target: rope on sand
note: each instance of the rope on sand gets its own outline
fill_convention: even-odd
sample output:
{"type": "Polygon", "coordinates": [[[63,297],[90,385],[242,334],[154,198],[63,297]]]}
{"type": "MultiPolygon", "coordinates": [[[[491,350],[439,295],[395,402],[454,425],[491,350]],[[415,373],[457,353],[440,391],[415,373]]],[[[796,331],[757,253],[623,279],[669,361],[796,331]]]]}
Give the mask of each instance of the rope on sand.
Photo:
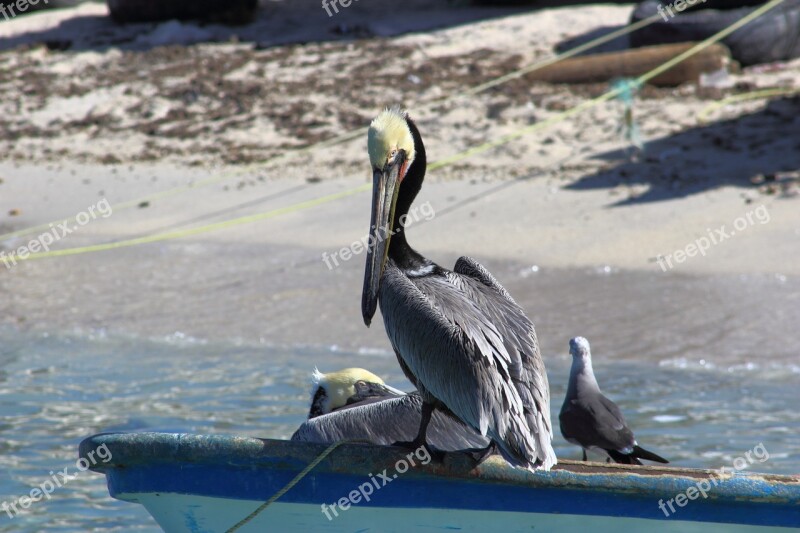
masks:
{"type": "MultiPolygon", "coordinates": [[[[325,204],[369,190],[372,184],[366,183],[359,186],[340,192],[261,213],[240,217],[198,227],[101,244],[35,253],[28,255],[26,260],[72,255],[101,251],[175,239],[240,225],[299,211],[325,204]]],[[[486,142],[430,164],[427,170],[433,170],[447,166],[502,145],[536,131],[546,128],[621,95],[626,89],[618,86],[601,95],[562,112],[494,140],[486,142]]],[[[786,0],[772,0],[736,22],[635,79],[639,85],[655,77],[722,39],[736,30],[784,2],[786,0]]],[[[11,255],[15,261],[22,258],[11,255]]]]}
{"type": "Polygon", "coordinates": [[[800,94],[800,89],[796,88],[772,88],[768,89],[763,89],[730,96],[709,105],[700,112],[697,117],[698,123],[703,124],[708,122],[708,116],[720,108],[732,103],[750,100],[773,97],[774,96],[791,96],[796,94],[800,94]]]}
{"type": "MultiPolygon", "coordinates": [[[[135,207],[141,204],[173,196],[180,193],[218,183],[237,176],[252,172],[263,167],[268,168],[293,157],[316,150],[343,143],[360,137],[366,134],[367,128],[365,127],[342,134],[330,139],[285,152],[261,162],[248,165],[241,168],[210,177],[188,185],[180,186],[117,204],[113,208],[118,211],[135,207]]],[[[411,105],[421,109],[430,108],[461,97],[475,95],[502,84],[576,55],[617,38],[640,29],[656,21],[661,16],[653,16],[592,40],[562,53],[498,77],[474,87],[458,93],[438,97],[426,102],[424,101],[411,105]]],[[[10,232],[0,235],[0,240],[26,235],[60,223],[66,223],[70,219],[61,219],[10,232]]]]}

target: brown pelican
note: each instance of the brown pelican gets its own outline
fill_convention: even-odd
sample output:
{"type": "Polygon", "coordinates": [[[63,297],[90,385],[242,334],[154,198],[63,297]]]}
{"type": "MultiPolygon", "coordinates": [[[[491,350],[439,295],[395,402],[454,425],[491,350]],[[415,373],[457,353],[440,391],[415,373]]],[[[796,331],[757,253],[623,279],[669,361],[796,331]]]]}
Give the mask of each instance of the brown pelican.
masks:
{"type": "Polygon", "coordinates": [[[388,335],[404,373],[417,388],[422,399],[422,415],[418,432],[413,441],[396,443],[417,448],[425,443],[428,425],[436,409],[451,414],[495,443],[506,460],[513,465],[533,470],[538,467],[547,470],[557,462],[552,446],[548,381],[532,323],[506,291],[484,267],[469,257],[461,257],[450,271],[425,258],[408,245],[403,227],[408,211],[421,187],[426,169],[426,154],[418,128],[404,111],[395,108],[383,110],[371,123],[368,133],[368,150],[373,173],[372,211],[361,312],[368,327],[379,303],[388,335]]]}
{"type": "Polygon", "coordinates": [[[562,434],[567,441],[583,448],[583,461],[587,460],[587,448],[606,454],[617,463],[642,465],[640,459],[668,463],[665,459],[640,447],[617,405],[602,394],[593,372],[589,342],[584,337],[576,337],[570,340],[570,350],[573,360],[571,368],[568,389],[559,417],[562,434]]]}
{"type": "Polygon", "coordinates": [[[312,377],[312,395],[311,405],[308,417],[309,419],[341,409],[346,409],[358,405],[404,395],[404,392],[386,385],[380,377],[367,370],[359,368],[348,368],[335,372],[324,374],[315,368],[312,377]]]}
{"type": "MultiPolygon", "coordinates": [[[[381,445],[390,445],[398,441],[409,441],[414,438],[420,422],[422,401],[418,392],[407,394],[385,385],[381,379],[368,371],[356,368],[325,374],[315,371],[313,375],[314,389],[311,412],[308,420],[303,423],[292,436],[292,440],[321,443],[331,443],[344,440],[366,442],[381,445]],[[317,411],[330,409],[324,414],[317,411]],[[321,395],[319,390],[328,391],[321,395]],[[329,400],[317,401],[323,397],[329,400]]],[[[457,420],[441,412],[436,412],[431,419],[428,434],[430,446],[440,451],[476,450],[486,448],[490,442],[457,420]]],[[[481,454],[475,459],[480,460],[485,454],[481,454]]]]}

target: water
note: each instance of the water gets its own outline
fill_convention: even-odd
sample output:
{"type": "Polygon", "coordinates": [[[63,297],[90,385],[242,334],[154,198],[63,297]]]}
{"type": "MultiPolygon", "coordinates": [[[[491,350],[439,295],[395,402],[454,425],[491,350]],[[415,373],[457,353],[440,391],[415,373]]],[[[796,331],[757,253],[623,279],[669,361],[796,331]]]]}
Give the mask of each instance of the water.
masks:
{"type": "MultiPolygon", "coordinates": [[[[150,338],[77,331],[66,334],[23,331],[7,328],[0,330],[0,501],[13,501],[66,467],[75,474],[76,446],[85,436],[104,431],[153,431],[240,434],[258,437],[287,438],[306,415],[310,372],[315,365],[326,371],[353,365],[370,368],[395,386],[409,389],[392,354],[382,349],[290,348],[239,342],[214,343],[195,339],[182,334],[150,338]]],[[[677,357],[604,360],[596,357],[595,369],[602,387],[623,409],[641,444],[683,466],[715,468],[732,465],[734,460],[760,443],[769,451],[769,460],[753,465],[752,470],[795,475],[800,469],[800,412],[797,401],[800,388],[800,368],[789,361],[771,362],[766,352],[758,362],[723,364],[677,357]]],[[[109,498],[103,476],[90,472],[81,472],[47,499],[35,503],[13,519],[0,516],[0,531],[159,531],[143,507],[109,498]]],[[[569,357],[563,350],[545,353],[550,377],[554,418],[560,408],[569,369],[569,357]]],[[[557,435],[555,445],[560,458],[579,458],[580,452],[557,435]]]]}

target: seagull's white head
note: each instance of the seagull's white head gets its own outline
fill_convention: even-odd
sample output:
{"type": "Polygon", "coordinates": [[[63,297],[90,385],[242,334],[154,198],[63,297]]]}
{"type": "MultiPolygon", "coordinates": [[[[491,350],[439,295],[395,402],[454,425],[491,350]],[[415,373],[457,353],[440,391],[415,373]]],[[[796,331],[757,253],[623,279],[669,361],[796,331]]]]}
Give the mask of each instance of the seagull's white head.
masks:
{"type": "Polygon", "coordinates": [[[580,361],[585,364],[591,364],[591,355],[589,341],[583,337],[574,337],[569,341],[570,353],[572,356],[574,362],[580,361]]]}

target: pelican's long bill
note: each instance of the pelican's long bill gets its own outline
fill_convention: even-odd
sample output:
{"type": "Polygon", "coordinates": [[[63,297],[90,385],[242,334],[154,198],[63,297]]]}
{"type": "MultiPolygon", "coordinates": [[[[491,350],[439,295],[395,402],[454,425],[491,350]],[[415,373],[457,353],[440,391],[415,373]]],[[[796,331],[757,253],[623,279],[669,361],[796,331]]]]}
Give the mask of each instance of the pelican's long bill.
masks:
{"type": "Polygon", "coordinates": [[[364,283],[362,297],[362,314],[365,324],[369,326],[377,308],[379,286],[381,277],[387,260],[395,209],[401,181],[405,170],[406,155],[404,150],[398,150],[393,158],[389,159],[382,170],[376,168],[373,172],[373,187],[371,221],[369,232],[364,283]]]}

